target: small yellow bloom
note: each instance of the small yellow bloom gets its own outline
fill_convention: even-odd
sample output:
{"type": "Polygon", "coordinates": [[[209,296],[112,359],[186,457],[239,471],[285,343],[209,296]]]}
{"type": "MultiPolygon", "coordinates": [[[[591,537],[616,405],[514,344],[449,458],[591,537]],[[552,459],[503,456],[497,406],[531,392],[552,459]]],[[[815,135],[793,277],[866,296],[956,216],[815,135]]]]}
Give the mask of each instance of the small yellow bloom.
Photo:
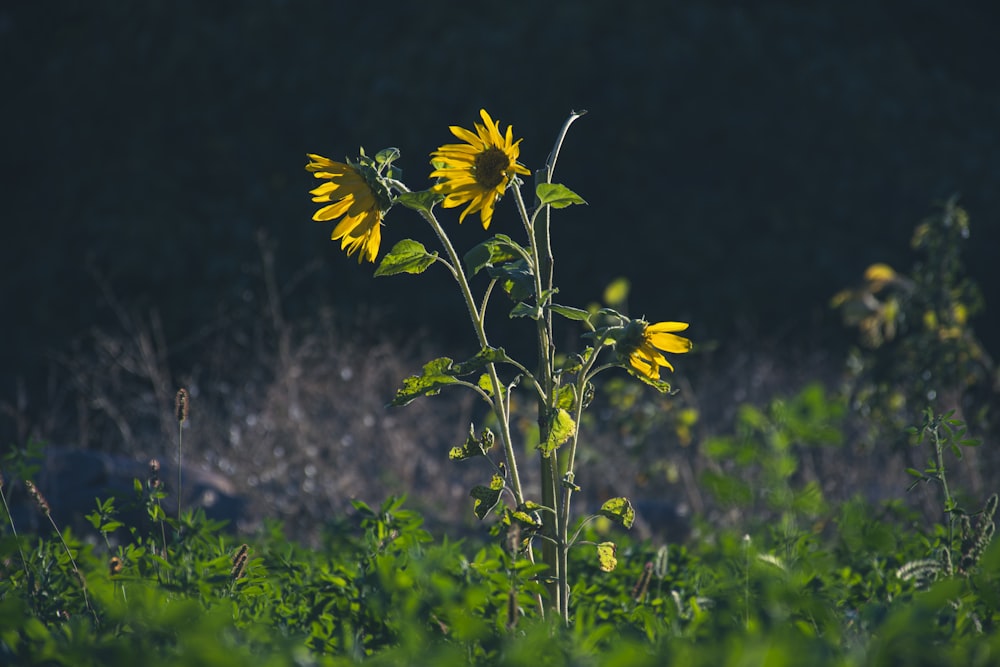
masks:
{"type": "Polygon", "coordinates": [[[341,239],[342,249],[346,249],[348,257],[357,252],[359,264],[364,259],[374,263],[380,246],[382,216],[389,207],[388,196],[373,180],[366,177],[361,168],[348,164],[333,161],[315,154],[308,154],[310,161],[305,168],[317,178],[328,180],[310,192],[313,202],[333,202],[317,210],[312,220],[327,221],[343,217],[331,234],[331,240],[341,239]]]}
{"type": "Polygon", "coordinates": [[[883,282],[893,280],[896,275],[895,271],[888,265],[883,263],[875,263],[868,267],[864,274],[865,280],[871,282],[883,282]]]}
{"type": "Polygon", "coordinates": [[[641,319],[631,321],[627,326],[623,337],[619,343],[619,354],[635,372],[653,380],[660,380],[660,368],[664,367],[672,371],[673,367],[662,353],[682,354],[690,351],[694,345],[689,339],[676,335],[675,332],[687,330],[689,324],[680,322],[660,322],[652,325],[641,319]]]}
{"type": "Polygon", "coordinates": [[[894,282],[897,278],[896,272],[889,266],[883,263],[877,263],[868,267],[864,274],[864,279],[868,284],[868,288],[872,294],[877,293],[887,285],[894,282]]]}
{"type": "Polygon", "coordinates": [[[964,326],[968,319],[968,309],[963,303],[955,303],[952,308],[952,315],[956,324],[959,326],[964,326]]]}
{"type": "Polygon", "coordinates": [[[435,168],[430,177],[443,179],[431,189],[434,193],[444,194],[443,207],[450,208],[469,203],[459,217],[460,224],[468,214],[479,211],[484,230],[490,225],[496,204],[515,174],[529,175],[530,171],[518,163],[520,138],[514,142],[512,126],[508,126],[504,136],[500,133],[498,121],[494,121],[484,108],[479,111],[484,124],[475,123],[475,132],[456,126],[450,126],[450,132],[465,143],[443,145],[430,155],[435,168]]]}

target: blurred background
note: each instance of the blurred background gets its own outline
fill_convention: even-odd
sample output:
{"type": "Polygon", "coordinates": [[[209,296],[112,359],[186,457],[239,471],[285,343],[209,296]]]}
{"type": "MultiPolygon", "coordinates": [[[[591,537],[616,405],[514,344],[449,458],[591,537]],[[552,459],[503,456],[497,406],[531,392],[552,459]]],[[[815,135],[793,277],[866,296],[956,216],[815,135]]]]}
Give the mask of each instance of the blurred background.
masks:
{"type": "MultiPolygon", "coordinates": [[[[481,106],[523,138],[521,162],[540,168],[570,110],[590,111],[571,128],[556,175],[590,203],[555,216],[556,279],[565,304],[596,302],[610,280],[628,276],[632,315],[691,321],[691,337],[716,349],[766,347],[791,360],[849,344],[829,298],[878,260],[906,269],[913,226],[957,192],[973,223],[966,258],[970,274],[983,288],[987,309],[974,325],[988,348],[1000,338],[996,253],[1000,245],[1000,41],[997,3],[908,0],[818,2],[695,0],[684,2],[475,2],[447,0],[381,4],[299,0],[123,3],[58,0],[0,7],[3,215],[0,371],[3,446],[36,437],[103,450],[140,451],[142,415],[113,409],[116,392],[145,397],[168,414],[176,385],[191,382],[224,399],[217,438],[233,446],[232,415],[247,424],[234,395],[254,384],[236,371],[268,359],[293,375],[304,359],[327,359],[345,394],[312,405],[312,415],[357,395],[358,357],[377,344],[395,361],[370,403],[380,407],[423,352],[475,351],[458,299],[443,275],[372,279],[372,267],[347,259],[329,238],[332,225],[313,222],[305,153],[316,152],[337,159],[396,145],[409,186],[427,187],[428,153],[451,140],[448,125],[471,127],[481,106]],[[309,333],[318,335],[308,355],[294,356],[309,333]],[[298,337],[286,329],[299,320],[312,323],[298,337]],[[142,375],[141,391],[128,383],[142,375]]],[[[431,241],[415,215],[395,209],[385,223],[383,251],[405,236],[431,241]]],[[[490,231],[516,233],[519,228],[511,202],[503,201],[490,231]]],[[[460,248],[481,240],[482,229],[469,222],[455,232],[460,248]]],[[[312,435],[302,447],[326,447],[312,435]]],[[[210,464],[227,473],[217,454],[210,464]]]]}

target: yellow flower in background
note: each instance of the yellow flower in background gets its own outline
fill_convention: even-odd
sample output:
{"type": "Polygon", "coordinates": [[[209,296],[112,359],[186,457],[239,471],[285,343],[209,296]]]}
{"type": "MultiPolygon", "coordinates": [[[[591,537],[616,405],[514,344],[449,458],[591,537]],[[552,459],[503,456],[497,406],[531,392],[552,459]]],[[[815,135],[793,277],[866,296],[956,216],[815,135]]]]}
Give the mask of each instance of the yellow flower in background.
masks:
{"type": "Polygon", "coordinates": [[[364,259],[374,263],[380,246],[382,214],[389,208],[388,195],[377,191],[378,185],[366,178],[361,168],[349,164],[336,162],[315,154],[308,154],[310,161],[305,168],[317,178],[328,180],[311,191],[313,202],[332,202],[316,211],[312,218],[317,221],[328,221],[343,217],[331,233],[331,240],[341,239],[341,249],[346,249],[348,257],[357,252],[359,264],[364,259]]]}
{"type": "Polygon", "coordinates": [[[868,284],[869,289],[872,293],[876,293],[887,285],[892,283],[897,280],[897,274],[889,265],[882,263],[876,263],[868,267],[864,274],[864,279],[868,284]]]}
{"type": "Polygon", "coordinates": [[[529,175],[530,171],[518,163],[520,138],[514,142],[512,126],[508,126],[505,134],[501,135],[498,125],[485,110],[481,109],[480,114],[484,124],[475,123],[475,132],[456,126],[451,126],[450,131],[465,143],[443,145],[431,154],[434,170],[430,177],[443,179],[431,189],[434,193],[444,194],[443,207],[450,208],[469,203],[459,217],[460,224],[468,214],[480,211],[484,230],[489,228],[494,211],[495,205],[515,174],[529,175]]]}
{"type": "Polygon", "coordinates": [[[632,370],[652,380],[659,380],[661,366],[673,371],[672,366],[663,353],[681,354],[689,352],[694,347],[690,340],[674,333],[686,330],[689,324],[680,322],[661,322],[651,325],[642,319],[631,321],[626,327],[624,336],[618,344],[620,357],[626,360],[632,370]]]}

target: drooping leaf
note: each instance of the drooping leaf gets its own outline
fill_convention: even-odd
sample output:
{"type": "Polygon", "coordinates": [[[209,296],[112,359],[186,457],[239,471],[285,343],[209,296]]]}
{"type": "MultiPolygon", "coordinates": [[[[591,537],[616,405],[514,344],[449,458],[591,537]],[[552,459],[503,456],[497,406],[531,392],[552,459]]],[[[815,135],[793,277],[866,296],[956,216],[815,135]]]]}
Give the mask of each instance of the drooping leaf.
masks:
{"type": "Polygon", "coordinates": [[[476,485],[470,492],[474,500],[474,512],[480,520],[484,519],[498,504],[502,490],[504,486],[504,479],[499,475],[494,475],[489,486],[476,485]]]}
{"type": "MultiPolygon", "coordinates": [[[[477,385],[490,396],[494,396],[495,394],[492,379],[488,373],[482,373],[479,378],[477,385]]],[[[501,393],[503,388],[501,386],[501,393]]]]}
{"type": "Polygon", "coordinates": [[[449,459],[460,461],[479,456],[485,456],[488,451],[492,448],[495,442],[495,437],[491,430],[486,427],[478,438],[474,432],[474,428],[470,423],[470,430],[469,435],[463,444],[452,448],[449,453],[449,459]]]}
{"type": "Polygon", "coordinates": [[[534,295],[534,277],[527,263],[523,260],[517,260],[499,265],[486,267],[490,277],[497,280],[506,294],[515,302],[522,302],[534,295]]]}
{"type": "Polygon", "coordinates": [[[415,375],[404,379],[403,387],[398,390],[395,397],[391,402],[391,406],[401,406],[406,405],[421,396],[437,395],[443,387],[457,382],[452,370],[453,360],[447,357],[442,357],[433,360],[424,365],[422,375],[415,375]]]}
{"type": "Polygon", "coordinates": [[[604,542],[597,545],[597,552],[600,569],[605,572],[609,572],[614,571],[617,565],[616,550],[616,545],[612,542],[604,542]]]}
{"type": "Polygon", "coordinates": [[[498,234],[493,237],[482,242],[468,251],[464,257],[466,269],[471,275],[475,275],[484,268],[523,258],[530,253],[506,235],[498,234]]]}
{"type": "Polygon", "coordinates": [[[413,210],[430,213],[434,206],[445,198],[442,194],[436,193],[429,190],[402,193],[396,198],[396,202],[413,210]]]}
{"type": "Polygon", "coordinates": [[[556,368],[561,372],[575,373],[579,371],[587,361],[589,361],[594,352],[594,348],[589,346],[580,353],[566,357],[559,361],[556,368]]]}
{"type": "Polygon", "coordinates": [[[513,510],[507,509],[504,515],[503,522],[507,525],[511,525],[512,522],[519,524],[524,529],[540,529],[543,525],[541,520],[534,511],[530,511],[522,507],[513,510]]]}
{"type": "Polygon", "coordinates": [[[405,239],[395,244],[388,254],[383,259],[373,275],[378,276],[396,275],[402,273],[419,274],[432,264],[438,256],[437,252],[429,253],[422,244],[411,239],[405,239]]]}
{"type": "Polygon", "coordinates": [[[522,317],[528,317],[536,321],[540,319],[542,315],[542,310],[537,306],[529,304],[525,302],[518,302],[508,315],[512,319],[522,317]]]}
{"type": "Polygon", "coordinates": [[[635,516],[635,512],[629,500],[623,497],[617,497],[608,500],[603,504],[598,513],[618,523],[627,529],[631,528],[634,522],[635,516]]]}
{"type": "Polygon", "coordinates": [[[561,388],[557,391],[556,400],[556,407],[567,410],[572,410],[576,403],[576,386],[571,384],[560,387],[561,388]]]}
{"type": "Polygon", "coordinates": [[[534,501],[527,500],[516,508],[519,511],[533,512],[542,509],[546,509],[544,506],[534,501]]]}
{"type": "Polygon", "coordinates": [[[571,471],[566,473],[561,481],[561,485],[565,488],[569,489],[575,492],[581,492],[581,487],[575,483],[575,474],[571,471]]]}
{"type": "Polygon", "coordinates": [[[545,443],[540,443],[538,448],[541,450],[543,457],[548,457],[570,438],[575,433],[576,425],[568,411],[562,408],[558,408],[551,414],[549,425],[549,434],[545,443]]]}
{"type": "Polygon", "coordinates": [[[454,364],[451,370],[453,374],[458,376],[471,374],[483,370],[489,363],[501,363],[510,360],[503,348],[485,347],[472,358],[466,361],[454,364]]]}
{"type": "Polygon", "coordinates": [[[629,373],[644,383],[654,388],[661,393],[668,394],[672,392],[672,387],[669,382],[651,378],[630,368],[628,368],[629,373]]]}
{"type": "Polygon", "coordinates": [[[548,205],[554,208],[563,208],[575,204],[586,204],[585,200],[577,194],[562,184],[550,183],[539,183],[536,187],[536,195],[542,205],[548,205]]]}
{"type": "Polygon", "coordinates": [[[590,317],[590,312],[576,308],[561,305],[552,303],[548,306],[552,311],[570,320],[579,321],[587,321],[590,317]]]}
{"type": "Polygon", "coordinates": [[[506,528],[506,539],[511,541],[512,547],[521,552],[528,548],[533,537],[542,528],[542,523],[536,512],[526,510],[523,506],[513,511],[506,507],[500,523],[506,528]]]}
{"type": "Polygon", "coordinates": [[[442,387],[459,382],[458,377],[480,371],[490,363],[506,361],[510,359],[502,348],[486,347],[474,357],[464,362],[455,363],[451,358],[445,357],[437,358],[424,365],[422,375],[407,377],[389,406],[402,406],[421,396],[437,395],[442,387]]]}

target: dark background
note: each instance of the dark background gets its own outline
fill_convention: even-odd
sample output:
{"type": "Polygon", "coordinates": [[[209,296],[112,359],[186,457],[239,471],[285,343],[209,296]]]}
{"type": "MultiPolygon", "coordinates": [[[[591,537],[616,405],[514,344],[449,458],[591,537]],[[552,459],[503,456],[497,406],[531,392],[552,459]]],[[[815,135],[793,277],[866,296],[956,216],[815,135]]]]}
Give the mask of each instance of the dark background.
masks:
{"type": "MultiPolygon", "coordinates": [[[[827,305],[830,296],[877,260],[908,268],[910,232],[936,203],[957,192],[971,215],[973,236],[967,255],[970,271],[983,287],[989,309],[976,328],[995,352],[1000,199],[1000,11],[996,2],[868,1],[824,2],[461,2],[450,0],[398,3],[192,1],[64,2],[5,3],[0,12],[3,213],[0,370],[2,396],[11,396],[18,376],[40,384],[43,360],[94,326],[114,320],[97,278],[125,305],[159,311],[168,341],[183,340],[255,289],[259,229],[276,244],[277,280],[289,286],[303,268],[314,267],[285,300],[289,317],[307,314],[321,302],[347,314],[374,302],[396,316],[399,328],[472,343],[464,328],[442,320],[460,312],[457,296],[438,298],[443,280],[371,279],[372,267],[345,258],[329,237],[332,225],[312,222],[305,152],[337,158],[394,145],[402,150],[406,182],[425,188],[428,152],[451,140],[447,125],[472,126],[482,105],[523,139],[521,162],[538,169],[570,109],[590,110],[572,127],[556,175],[590,202],[554,217],[561,302],[582,306],[619,274],[632,279],[632,314],[691,321],[695,340],[739,343],[759,337],[806,345],[848,340],[827,305]]],[[[404,236],[428,237],[417,217],[400,208],[388,217],[382,252],[404,236]]],[[[503,201],[490,231],[518,233],[512,203],[503,201]]],[[[457,233],[460,248],[481,239],[482,229],[468,222],[457,233]]]]}

